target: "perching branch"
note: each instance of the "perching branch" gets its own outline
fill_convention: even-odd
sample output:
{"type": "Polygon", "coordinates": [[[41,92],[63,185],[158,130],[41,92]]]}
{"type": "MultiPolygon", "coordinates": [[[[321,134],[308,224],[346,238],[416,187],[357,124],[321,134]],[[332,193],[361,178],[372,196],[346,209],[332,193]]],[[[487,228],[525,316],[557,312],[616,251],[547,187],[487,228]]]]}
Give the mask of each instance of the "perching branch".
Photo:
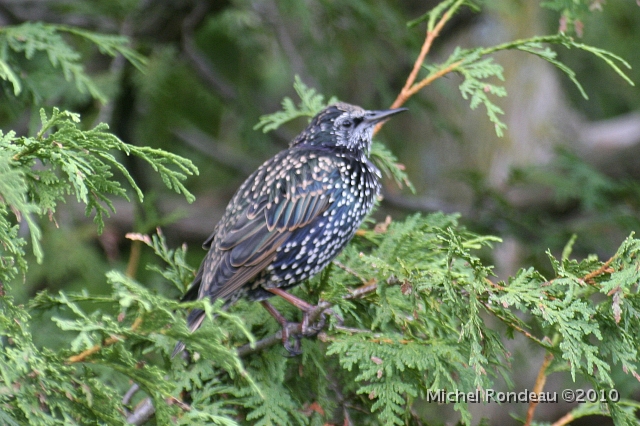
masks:
{"type": "MultiPolygon", "coordinates": [[[[554,357],[551,352],[547,352],[538,373],[533,390],[533,392],[537,394],[541,393],[545,385],[547,376],[546,371],[554,357]]],[[[529,404],[526,420],[523,426],[530,426],[533,420],[534,413],[538,403],[538,399],[533,399],[529,404]]]]}
{"type": "MultiPolygon", "coordinates": [[[[258,352],[282,342],[282,330],[279,331],[252,344],[245,344],[237,349],[237,353],[238,357],[242,358],[254,353],[258,352]]],[[[127,417],[127,421],[131,424],[138,425],[144,424],[155,412],[151,398],[145,398],[136,408],[134,412],[127,417]]],[[[375,292],[377,288],[377,283],[373,282],[357,288],[350,293],[344,296],[345,301],[364,297],[369,294],[375,292]]],[[[310,322],[313,322],[322,315],[326,314],[330,314],[331,304],[325,301],[319,301],[310,317],[310,322]]],[[[302,335],[302,323],[290,323],[286,326],[290,336],[302,335]]],[[[347,331],[356,332],[355,330],[345,329],[347,331]]]]}
{"type": "MultiPolygon", "coordinates": [[[[403,87],[390,108],[399,108],[412,96],[420,90],[428,85],[436,79],[444,75],[458,67],[463,62],[461,61],[451,64],[438,72],[425,78],[416,84],[415,81],[428,53],[435,39],[439,36],[440,32],[444,26],[451,18],[457,9],[462,6],[465,0],[457,0],[450,9],[445,12],[433,28],[428,25],[424,41],[419,54],[407,79],[403,87]]],[[[378,132],[384,124],[384,122],[377,124],[374,130],[374,135],[378,132]]]]}

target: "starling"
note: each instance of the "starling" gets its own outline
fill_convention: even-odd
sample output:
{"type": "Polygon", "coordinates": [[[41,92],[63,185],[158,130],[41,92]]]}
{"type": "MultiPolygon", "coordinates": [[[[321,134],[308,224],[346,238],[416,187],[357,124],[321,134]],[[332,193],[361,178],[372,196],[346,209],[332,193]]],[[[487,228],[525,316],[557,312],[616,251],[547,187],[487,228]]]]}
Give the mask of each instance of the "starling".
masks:
{"type": "MultiPolygon", "coordinates": [[[[203,246],[208,251],[191,286],[184,296],[182,301],[209,298],[212,302],[221,298],[228,305],[243,297],[253,301],[259,301],[285,328],[286,320],[265,300],[277,294],[307,313],[312,306],[284,291],[297,285],[318,273],[337,256],[354,235],[364,218],[369,213],[380,190],[380,172],[368,159],[374,126],[406,108],[377,111],[370,111],[345,103],[336,103],[325,108],[315,116],[305,130],[290,143],[289,148],[280,152],[260,166],[240,187],[228,205],[223,216],[203,246]]],[[[187,323],[191,331],[198,329],[205,317],[204,310],[194,309],[188,316],[187,323]]],[[[283,332],[283,340],[290,353],[295,353],[288,345],[288,337],[283,332]]],[[[184,349],[184,344],[179,342],[173,355],[184,349]]]]}

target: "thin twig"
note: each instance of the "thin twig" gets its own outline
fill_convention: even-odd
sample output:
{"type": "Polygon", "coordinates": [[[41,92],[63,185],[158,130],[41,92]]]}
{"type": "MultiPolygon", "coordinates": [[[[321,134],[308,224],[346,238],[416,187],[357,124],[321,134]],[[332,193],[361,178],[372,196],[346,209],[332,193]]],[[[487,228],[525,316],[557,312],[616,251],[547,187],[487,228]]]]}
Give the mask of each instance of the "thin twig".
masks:
{"type": "Polygon", "coordinates": [[[242,175],[249,176],[261,164],[244,154],[237,154],[235,150],[229,149],[223,144],[204,132],[195,128],[184,129],[176,128],[171,130],[172,134],[176,136],[192,148],[222,164],[241,173],[242,175]]]}
{"type": "MultiPolygon", "coordinates": [[[[98,345],[94,345],[93,347],[86,350],[77,355],[72,356],[68,358],[66,362],[69,364],[73,363],[82,362],[88,357],[98,352],[103,348],[114,344],[122,340],[124,338],[121,336],[114,336],[106,339],[102,344],[98,345]]],[[[133,323],[131,327],[131,331],[135,331],[139,327],[142,322],[142,320],[139,316],[133,323]]]]}
{"type": "Polygon", "coordinates": [[[211,6],[209,2],[200,1],[196,5],[183,22],[182,29],[182,49],[186,59],[191,65],[199,78],[211,88],[225,101],[232,101],[237,98],[237,94],[234,88],[220,75],[216,72],[208,59],[201,54],[194,39],[195,37],[194,33],[196,28],[204,19],[209,11],[211,6]]]}
{"type": "MultiPolygon", "coordinates": [[[[99,107],[98,113],[93,123],[94,126],[103,123],[112,124],[113,117],[115,109],[116,102],[113,98],[99,107]]],[[[117,79],[122,80],[123,74],[128,62],[123,54],[117,53],[110,64],[108,72],[110,76],[115,76],[117,79]]],[[[121,24],[119,34],[132,39],[134,28],[133,15],[129,15],[121,24]]],[[[122,87],[123,83],[121,80],[118,84],[122,87]]]]}
{"type": "Polygon", "coordinates": [[[371,330],[366,329],[362,329],[350,327],[343,326],[339,325],[335,325],[334,328],[336,330],[345,332],[353,334],[356,333],[371,333],[371,330]]]}
{"type": "MultiPolygon", "coordinates": [[[[282,341],[282,330],[280,330],[273,335],[272,335],[258,341],[252,344],[246,344],[242,346],[237,349],[237,355],[241,358],[253,353],[257,352],[272,346],[282,341]]],[[[287,327],[290,333],[296,333],[299,329],[299,323],[291,323],[287,325],[287,327]]]]}
{"type": "Polygon", "coordinates": [[[586,282],[591,280],[597,276],[607,272],[613,272],[609,267],[609,266],[615,258],[615,255],[608,260],[599,268],[596,270],[591,272],[583,277],[582,280],[586,282]]]}
{"type": "Polygon", "coordinates": [[[418,83],[413,86],[407,93],[407,99],[412,96],[420,90],[430,84],[437,79],[453,71],[460,66],[464,62],[461,60],[453,63],[435,73],[430,75],[426,77],[418,83]]]}
{"type": "Polygon", "coordinates": [[[141,255],[142,246],[142,242],[136,240],[132,242],[130,252],[129,259],[127,265],[126,272],[125,270],[125,275],[130,278],[135,278],[137,271],[141,255]]]}
{"type": "Polygon", "coordinates": [[[336,260],[334,260],[333,263],[336,266],[361,280],[362,283],[365,284],[367,283],[367,280],[352,269],[347,266],[336,260]]]}
{"type": "Polygon", "coordinates": [[[352,291],[348,294],[343,297],[346,300],[350,300],[362,297],[377,290],[377,282],[374,280],[369,280],[365,285],[359,287],[352,291]]]}
{"type": "Polygon", "coordinates": [[[513,328],[541,346],[546,348],[550,348],[551,346],[533,335],[527,331],[516,324],[512,323],[506,318],[502,316],[496,311],[487,303],[483,303],[486,309],[488,310],[500,320],[508,326],[513,328]]]}
{"type": "Polygon", "coordinates": [[[131,415],[131,414],[126,407],[128,406],[130,402],[134,395],[138,392],[140,388],[138,384],[137,383],[133,383],[133,384],[123,397],[121,402],[123,407],[123,411],[124,413],[127,417],[131,415]]]}
{"type": "MultiPolygon", "coordinates": [[[[539,370],[533,390],[534,394],[539,394],[543,389],[546,382],[547,375],[546,371],[554,357],[551,352],[546,352],[543,362],[539,370]]],[[[530,426],[533,420],[535,410],[539,402],[535,397],[530,403],[528,408],[526,420],[523,426],[530,426]]]]}
{"type": "Polygon", "coordinates": [[[404,345],[415,342],[413,340],[405,339],[395,340],[388,338],[375,338],[368,340],[373,343],[388,344],[392,344],[399,343],[404,345]]]}
{"type": "Polygon", "coordinates": [[[407,79],[403,88],[392,105],[392,108],[397,108],[403,105],[406,101],[408,97],[407,95],[410,91],[425,60],[426,56],[430,50],[434,40],[437,38],[441,30],[445,24],[451,17],[450,12],[448,11],[443,14],[441,18],[432,31],[427,28],[427,29],[424,41],[419,54],[415,62],[412,70],[407,79]]]}
{"type": "Polygon", "coordinates": [[[173,396],[166,397],[166,401],[170,404],[174,404],[181,408],[184,411],[189,411],[191,410],[191,406],[181,401],[173,396]]]}
{"type": "MultiPolygon", "coordinates": [[[[430,84],[435,80],[456,69],[463,61],[458,61],[433,74],[426,77],[419,82],[415,83],[419,72],[424,63],[426,57],[429,52],[434,41],[439,35],[443,27],[451,18],[454,12],[462,5],[463,1],[460,0],[444,13],[433,29],[427,29],[424,41],[419,54],[407,79],[402,89],[392,104],[390,108],[399,108],[412,96],[420,90],[430,84]]],[[[374,128],[374,135],[378,132],[385,123],[381,122],[374,128]]]]}
{"type": "Polygon", "coordinates": [[[574,420],[574,415],[570,412],[569,412],[550,426],[564,426],[568,424],[574,420]]]}

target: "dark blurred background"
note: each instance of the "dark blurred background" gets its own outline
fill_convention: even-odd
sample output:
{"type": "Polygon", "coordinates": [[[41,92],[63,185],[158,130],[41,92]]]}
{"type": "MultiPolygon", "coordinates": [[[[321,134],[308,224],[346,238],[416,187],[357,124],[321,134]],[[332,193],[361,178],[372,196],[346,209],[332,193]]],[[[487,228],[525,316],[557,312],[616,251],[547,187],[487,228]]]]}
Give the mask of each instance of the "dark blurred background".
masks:
{"type": "MultiPolygon", "coordinates": [[[[260,116],[278,110],[283,96],[296,97],[292,87],[295,75],[324,95],[372,109],[388,108],[404,83],[424,39],[424,25],[408,29],[406,24],[436,5],[435,1],[230,0],[0,0],[0,26],[32,21],[59,23],[129,37],[133,47],[149,59],[143,73],[120,58],[110,59],[81,44],[86,66],[112,100],[103,106],[82,93],[52,69],[44,56],[31,59],[31,72],[49,76],[42,99],[15,98],[6,82],[1,82],[0,129],[26,135],[38,128],[37,113],[39,106],[57,106],[81,113],[87,128],[104,121],[125,142],[162,148],[194,160],[201,172],[187,183],[198,199],[191,205],[164,187],[145,165],[133,159],[123,160],[146,194],[145,204],[135,205],[119,200],[104,233],[100,236],[82,208],[71,199],[55,215],[61,231],[52,223],[44,222],[44,264],[32,262],[23,286],[14,286],[18,300],[25,300],[41,289],[101,291],[108,268],[125,269],[130,261],[131,242],[123,237],[128,232],[151,232],[160,225],[172,245],[189,244],[192,265],[197,266],[204,254],[199,245],[211,232],[236,188],[258,165],[284,147],[307,124],[302,118],[266,135],[253,129],[260,116]]],[[[505,86],[509,96],[494,101],[505,111],[506,134],[498,138],[482,107],[472,111],[459,92],[460,76],[452,74],[438,80],[405,104],[411,110],[386,125],[378,137],[400,158],[417,190],[416,195],[385,182],[385,199],[374,218],[399,220],[415,211],[461,212],[463,222],[474,231],[502,236],[504,242],[485,258],[496,266],[497,277],[505,279],[521,267],[534,266],[550,273],[545,250],[559,253],[574,232],[578,237],[573,253],[578,258],[593,253],[606,260],[630,232],[640,229],[640,89],[628,85],[602,61],[586,52],[555,47],[562,61],[575,70],[590,99],[585,100],[569,79],[548,63],[522,52],[501,52],[495,59],[505,67],[505,86]]],[[[557,33],[560,16],[531,0],[516,2],[503,0],[491,2],[480,12],[463,11],[446,26],[427,59],[431,63],[444,60],[456,47],[488,46],[537,35],[557,33]]],[[[634,67],[626,71],[632,80],[640,84],[640,6],[632,1],[594,2],[593,12],[584,19],[581,42],[614,52],[634,67]]],[[[516,340],[512,350],[534,371],[524,371],[516,390],[532,386],[542,355],[516,340]]],[[[145,285],[165,291],[174,291],[139,267],[136,275],[145,285]]],[[[548,404],[537,411],[550,420],[567,409],[548,404]]],[[[621,379],[631,394],[638,396],[637,382],[621,379]]],[[[143,250],[139,265],[156,260],[143,250]]],[[[477,411],[492,410],[510,412],[510,408],[488,406],[477,411]]]]}

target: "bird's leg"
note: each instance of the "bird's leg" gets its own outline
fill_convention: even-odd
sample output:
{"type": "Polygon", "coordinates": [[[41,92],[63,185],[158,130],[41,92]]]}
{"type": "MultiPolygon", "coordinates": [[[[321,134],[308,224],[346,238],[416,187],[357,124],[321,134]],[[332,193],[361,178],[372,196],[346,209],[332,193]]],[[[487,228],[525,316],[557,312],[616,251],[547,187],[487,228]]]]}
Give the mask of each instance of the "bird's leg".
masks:
{"type": "Polygon", "coordinates": [[[294,296],[290,294],[285,291],[278,288],[269,288],[265,290],[281,297],[302,311],[305,312],[311,311],[314,307],[314,306],[305,301],[294,296]]]}
{"type": "Polygon", "coordinates": [[[307,336],[314,336],[324,327],[326,320],[324,313],[321,313],[319,322],[310,326],[310,318],[316,315],[317,306],[312,305],[307,302],[292,295],[278,288],[270,288],[266,290],[279,296],[299,309],[303,312],[303,318],[301,328],[302,335],[307,336]]]}
{"type": "Polygon", "coordinates": [[[300,347],[300,335],[295,335],[293,336],[295,340],[295,345],[292,347],[289,342],[290,336],[290,332],[289,327],[291,323],[272,305],[266,301],[261,301],[262,306],[271,314],[282,327],[282,336],[283,346],[291,356],[296,356],[302,354],[300,347]]]}

